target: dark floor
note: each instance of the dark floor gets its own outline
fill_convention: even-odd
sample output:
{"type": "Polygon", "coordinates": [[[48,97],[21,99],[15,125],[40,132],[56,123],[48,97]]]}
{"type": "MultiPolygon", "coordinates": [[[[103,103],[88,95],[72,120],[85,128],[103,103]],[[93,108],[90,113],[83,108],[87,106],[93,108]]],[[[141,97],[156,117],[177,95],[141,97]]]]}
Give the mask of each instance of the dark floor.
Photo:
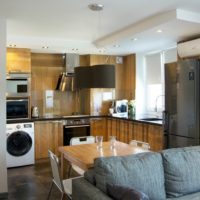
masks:
{"type": "MultiPolygon", "coordinates": [[[[8,198],[10,200],[46,200],[48,195],[49,190],[51,183],[51,170],[49,160],[43,160],[39,162],[38,162],[34,165],[15,168],[8,169],[8,193],[9,191],[8,198]]],[[[56,200],[61,198],[61,194],[59,190],[54,185],[51,195],[50,200],[56,200]]]]}

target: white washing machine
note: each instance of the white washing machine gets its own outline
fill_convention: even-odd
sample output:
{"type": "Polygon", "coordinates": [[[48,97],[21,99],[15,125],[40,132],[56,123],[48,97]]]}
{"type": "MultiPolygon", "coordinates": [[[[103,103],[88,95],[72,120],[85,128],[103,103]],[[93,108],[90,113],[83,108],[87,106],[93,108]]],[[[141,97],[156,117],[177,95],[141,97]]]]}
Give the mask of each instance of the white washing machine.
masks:
{"type": "Polygon", "coordinates": [[[7,167],[16,167],[21,166],[30,165],[35,163],[34,152],[34,123],[32,122],[28,122],[26,123],[7,124],[6,126],[7,144],[7,151],[6,155],[7,163],[7,167]]]}

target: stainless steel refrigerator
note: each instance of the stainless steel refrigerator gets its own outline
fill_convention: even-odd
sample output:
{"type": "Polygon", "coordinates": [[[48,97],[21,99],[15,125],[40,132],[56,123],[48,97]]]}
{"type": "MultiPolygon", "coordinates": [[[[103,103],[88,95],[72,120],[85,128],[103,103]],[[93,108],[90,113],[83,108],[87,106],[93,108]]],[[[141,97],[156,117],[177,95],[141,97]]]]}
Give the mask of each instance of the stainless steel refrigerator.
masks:
{"type": "Polygon", "coordinates": [[[199,97],[200,93],[200,80],[200,60],[194,59],[187,59],[189,60],[184,60],[177,63],[173,63],[165,64],[165,100],[164,123],[164,130],[167,137],[167,148],[191,146],[199,145],[200,141],[199,127],[200,99],[199,97]]]}

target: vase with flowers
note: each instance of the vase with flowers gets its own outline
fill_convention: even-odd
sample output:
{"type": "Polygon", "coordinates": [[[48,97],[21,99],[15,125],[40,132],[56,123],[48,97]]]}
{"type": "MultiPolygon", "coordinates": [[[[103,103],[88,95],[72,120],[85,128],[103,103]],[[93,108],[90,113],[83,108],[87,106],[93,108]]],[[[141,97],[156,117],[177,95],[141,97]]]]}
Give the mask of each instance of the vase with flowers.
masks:
{"type": "Polygon", "coordinates": [[[136,103],[135,100],[130,100],[128,103],[128,115],[130,118],[134,118],[135,116],[136,109],[135,106],[136,103]]]}

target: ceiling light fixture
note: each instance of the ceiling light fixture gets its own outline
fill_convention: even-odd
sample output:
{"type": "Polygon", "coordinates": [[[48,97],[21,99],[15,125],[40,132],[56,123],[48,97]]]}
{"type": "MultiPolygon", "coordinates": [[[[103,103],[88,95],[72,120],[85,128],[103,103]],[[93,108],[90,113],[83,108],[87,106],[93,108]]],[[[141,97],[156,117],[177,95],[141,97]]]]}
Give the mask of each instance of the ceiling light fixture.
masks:
{"type": "Polygon", "coordinates": [[[112,47],[119,48],[121,46],[117,44],[116,44],[112,47]]]}
{"type": "Polygon", "coordinates": [[[132,38],[131,40],[133,41],[137,41],[139,39],[137,38],[132,38]]]}
{"type": "Polygon", "coordinates": [[[16,44],[10,44],[9,47],[13,47],[12,48],[16,47],[16,44]]]}
{"type": "Polygon", "coordinates": [[[44,49],[48,49],[50,47],[46,46],[41,47],[44,49]]]}
{"type": "Polygon", "coordinates": [[[78,51],[80,49],[76,48],[73,48],[72,51],[78,51]]]}
{"type": "Polygon", "coordinates": [[[159,30],[158,28],[157,33],[162,33],[163,32],[160,28],[159,30]]]}
{"type": "Polygon", "coordinates": [[[107,50],[104,49],[99,49],[99,53],[103,53],[107,50]]]}
{"type": "Polygon", "coordinates": [[[89,4],[88,6],[90,10],[95,11],[99,11],[103,10],[103,6],[104,7],[102,4],[92,3],[93,4],[89,4]]]}

